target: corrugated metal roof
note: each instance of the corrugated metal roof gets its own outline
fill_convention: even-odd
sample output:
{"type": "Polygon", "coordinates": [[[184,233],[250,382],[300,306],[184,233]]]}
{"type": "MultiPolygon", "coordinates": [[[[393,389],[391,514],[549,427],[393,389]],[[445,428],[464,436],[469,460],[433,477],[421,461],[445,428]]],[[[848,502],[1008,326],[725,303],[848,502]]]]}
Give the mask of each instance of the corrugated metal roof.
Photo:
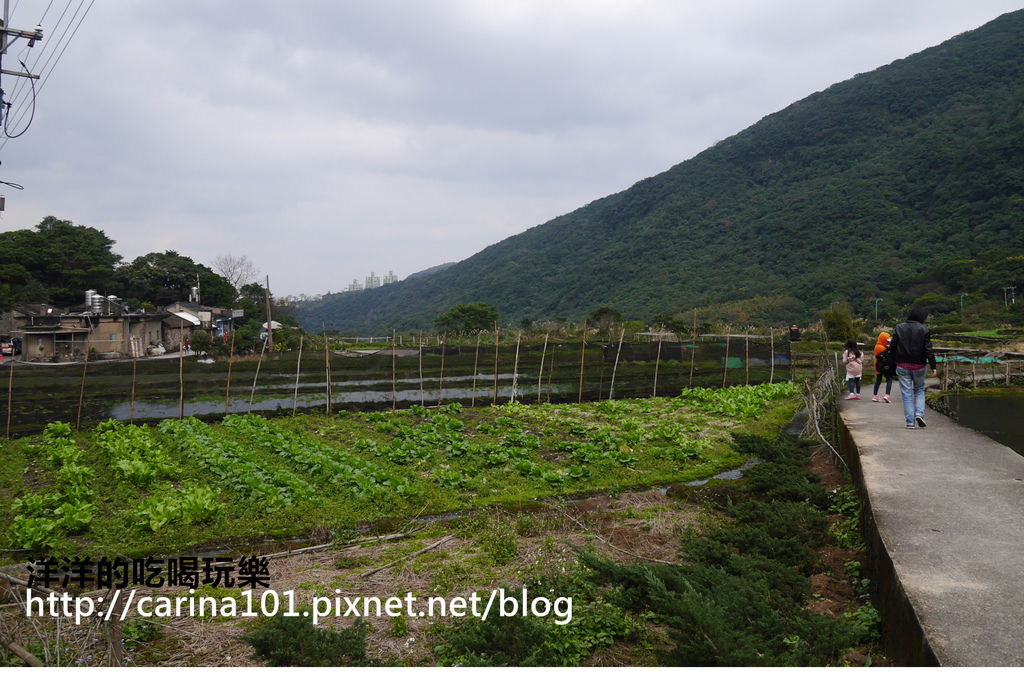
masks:
{"type": "Polygon", "coordinates": [[[192,325],[197,326],[201,325],[200,319],[186,312],[178,311],[171,314],[180,318],[184,321],[192,325]]]}

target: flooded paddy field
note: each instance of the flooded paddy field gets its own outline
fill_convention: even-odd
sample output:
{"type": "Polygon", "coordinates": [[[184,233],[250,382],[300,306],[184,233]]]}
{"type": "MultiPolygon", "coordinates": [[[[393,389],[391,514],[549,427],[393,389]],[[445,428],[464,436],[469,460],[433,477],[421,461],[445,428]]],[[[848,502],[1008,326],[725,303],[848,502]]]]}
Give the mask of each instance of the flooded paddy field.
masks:
{"type": "Polygon", "coordinates": [[[749,384],[790,379],[789,347],[732,338],[727,351],[725,340],[696,344],[662,343],[649,343],[616,345],[589,341],[584,352],[579,342],[522,346],[517,355],[515,345],[493,346],[400,348],[395,356],[387,349],[355,357],[333,352],[328,362],[322,352],[290,352],[234,359],[189,357],[92,362],[88,364],[60,365],[18,363],[0,372],[0,401],[4,401],[6,426],[11,436],[39,432],[48,422],[61,421],[85,427],[111,418],[124,421],[153,421],[180,415],[211,419],[238,413],[284,414],[327,411],[330,388],[330,410],[373,410],[458,402],[468,405],[502,403],[559,403],[579,401],[676,395],[685,387],[749,384]]]}

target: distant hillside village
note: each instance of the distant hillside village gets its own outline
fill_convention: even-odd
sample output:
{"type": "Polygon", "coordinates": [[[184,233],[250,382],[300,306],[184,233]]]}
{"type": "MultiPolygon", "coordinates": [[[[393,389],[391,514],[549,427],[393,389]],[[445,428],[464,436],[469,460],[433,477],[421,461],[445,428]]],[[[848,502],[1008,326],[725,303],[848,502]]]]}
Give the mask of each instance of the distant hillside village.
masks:
{"type": "Polygon", "coordinates": [[[0,329],[7,337],[20,340],[22,361],[51,362],[67,361],[84,358],[88,348],[90,357],[100,359],[135,358],[178,351],[196,331],[202,330],[213,338],[224,338],[237,328],[236,321],[244,315],[241,309],[212,307],[199,304],[198,291],[194,287],[189,301],[174,302],[151,311],[133,310],[116,296],[105,296],[93,290],[86,290],[81,305],[65,308],[59,308],[41,304],[19,305],[5,315],[0,329]]]}

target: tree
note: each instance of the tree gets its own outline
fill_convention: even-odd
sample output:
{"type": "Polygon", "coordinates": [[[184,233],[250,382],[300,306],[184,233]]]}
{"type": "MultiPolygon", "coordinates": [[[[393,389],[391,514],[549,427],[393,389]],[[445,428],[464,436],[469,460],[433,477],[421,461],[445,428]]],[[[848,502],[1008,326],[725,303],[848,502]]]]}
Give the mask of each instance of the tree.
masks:
{"type": "Polygon", "coordinates": [[[201,354],[205,354],[211,351],[213,344],[210,334],[203,330],[195,330],[189,338],[190,348],[197,353],[201,354]]]}
{"type": "Polygon", "coordinates": [[[199,285],[202,304],[212,306],[231,306],[238,294],[231,283],[202,264],[197,264],[190,258],[173,251],[149,253],[118,269],[117,278],[125,297],[139,301],[149,301],[158,306],[169,304],[176,301],[188,301],[193,286],[199,285]]]}
{"type": "Polygon", "coordinates": [[[238,291],[243,285],[254,281],[258,273],[256,266],[244,255],[236,257],[229,253],[216,257],[213,261],[213,270],[229,282],[238,291]]]}
{"type": "Polygon", "coordinates": [[[39,223],[35,230],[20,230],[0,234],[0,283],[7,286],[4,290],[4,307],[26,300],[26,296],[33,299],[44,297],[46,302],[59,306],[70,306],[84,302],[84,292],[89,289],[104,290],[112,284],[115,266],[122,259],[110,249],[115,243],[101,231],[48,216],[39,223]],[[23,291],[33,281],[38,283],[27,291],[23,291]]]}
{"type": "Polygon", "coordinates": [[[492,306],[483,302],[476,302],[472,303],[458,304],[433,320],[437,332],[451,334],[461,334],[492,329],[498,319],[498,311],[492,306]]]}
{"type": "Polygon", "coordinates": [[[823,311],[821,317],[824,329],[830,341],[844,341],[848,339],[856,339],[859,333],[848,305],[844,303],[837,303],[829,310],[823,311]]]}

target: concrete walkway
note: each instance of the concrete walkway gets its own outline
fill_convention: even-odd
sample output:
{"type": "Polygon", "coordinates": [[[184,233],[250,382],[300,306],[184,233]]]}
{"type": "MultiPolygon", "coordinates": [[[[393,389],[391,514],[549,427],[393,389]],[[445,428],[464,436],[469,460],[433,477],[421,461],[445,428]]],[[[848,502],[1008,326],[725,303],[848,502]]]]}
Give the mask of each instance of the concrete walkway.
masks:
{"type": "Polygon", "coordinates": [[[840,415],[859,454],[862,478],[880,545],[891,561],[891,569],[917,619],[923,637],[938,663],[947,666],[1024,666],[1024,456],[933,411],[926,411],[927,428],[906,430],[898,385],[891,404],[870,402],[870,383],[864,399],[846,402],[840,394],[840,415]]]}

